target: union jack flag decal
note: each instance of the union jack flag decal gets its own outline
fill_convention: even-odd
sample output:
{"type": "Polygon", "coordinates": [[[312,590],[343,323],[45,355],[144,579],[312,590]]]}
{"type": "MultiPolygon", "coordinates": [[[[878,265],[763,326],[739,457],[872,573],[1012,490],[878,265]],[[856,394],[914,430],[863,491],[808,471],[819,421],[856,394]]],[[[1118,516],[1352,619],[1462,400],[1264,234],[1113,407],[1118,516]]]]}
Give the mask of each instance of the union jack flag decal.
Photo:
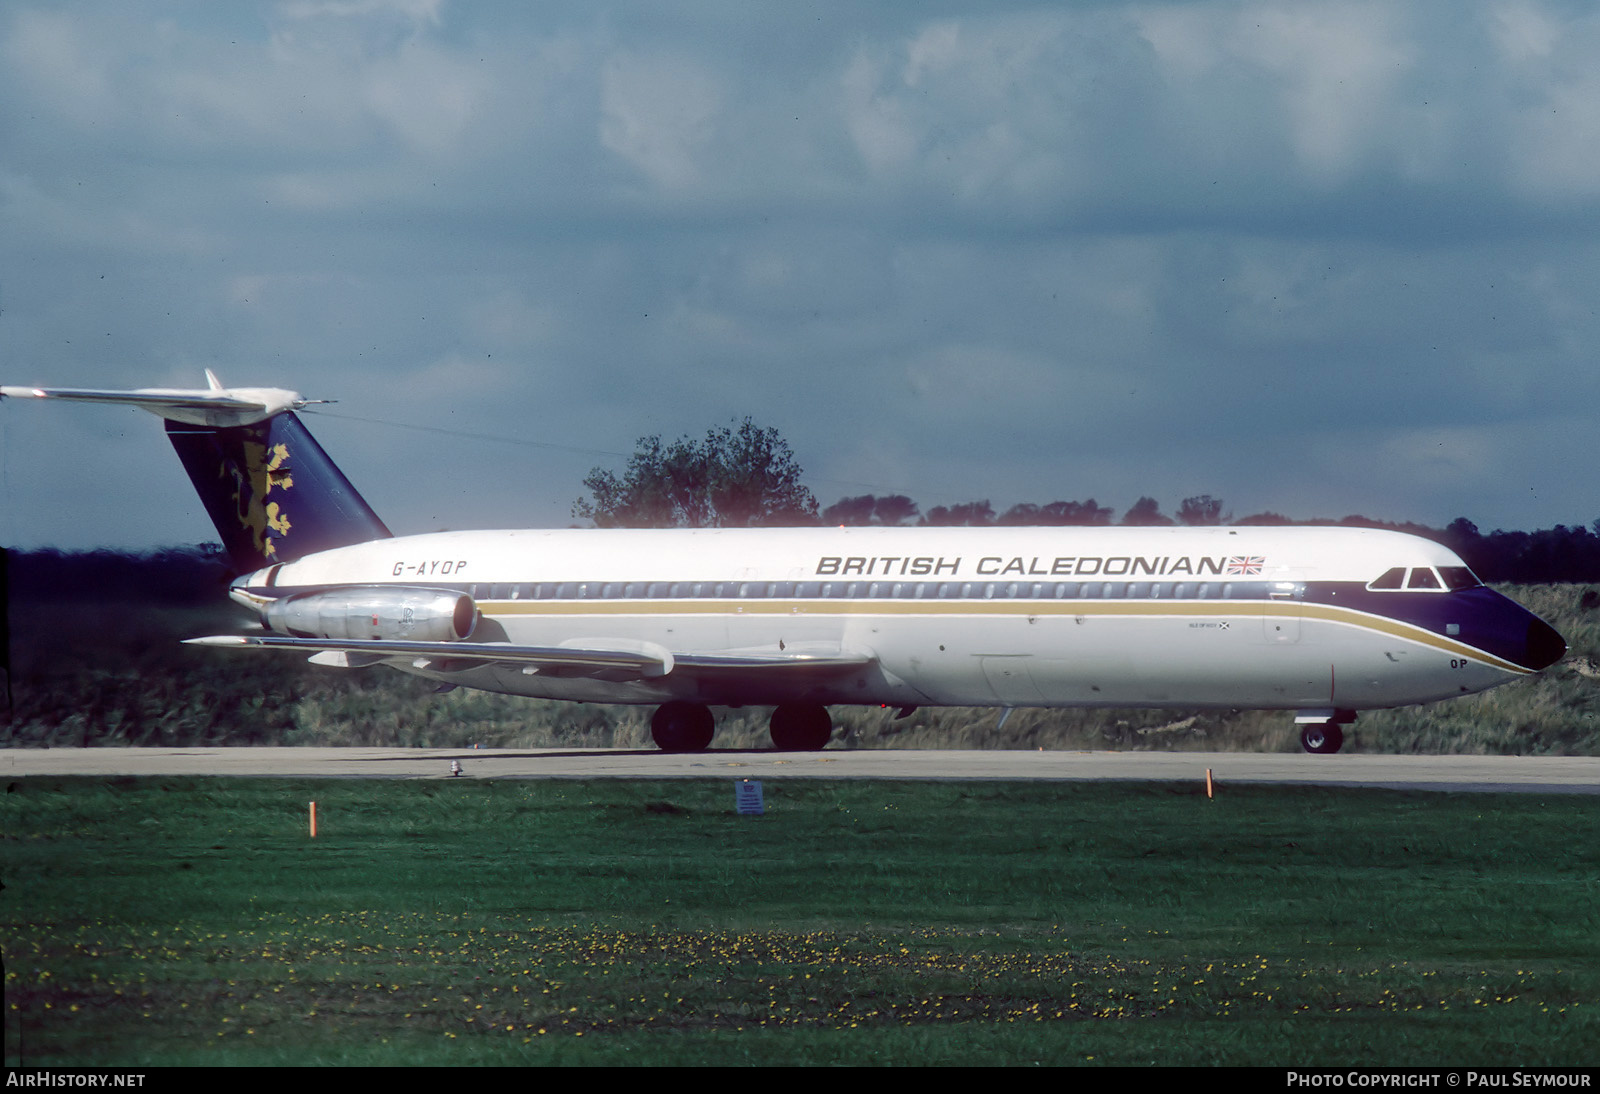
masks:
{"type": "Polygon", "coordinates": [[[1258,575],[1262,572],[1265,562],[1264,556],[1235,556],[1229,558],[1226,570],[1229,575],[1258,575]]]}

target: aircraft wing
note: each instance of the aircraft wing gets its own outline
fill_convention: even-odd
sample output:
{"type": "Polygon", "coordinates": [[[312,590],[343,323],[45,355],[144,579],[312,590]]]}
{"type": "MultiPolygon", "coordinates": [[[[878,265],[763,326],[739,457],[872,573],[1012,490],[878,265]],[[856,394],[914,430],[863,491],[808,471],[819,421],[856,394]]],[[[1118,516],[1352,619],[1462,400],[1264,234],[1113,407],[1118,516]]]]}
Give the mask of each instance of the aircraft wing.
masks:
{"type": "Polygon", "coordinates": [[[674,653],[655,643],[621,639],[556,646],[535,646],[491,642],[382,640],[303,638],[276,635],[234,635],[187,639],[187,644],[226,648],[287,649],[309,652],[317,664],[356,668],[396,659],[427,659],[442,668],[495,664],[518,665],[567,676],[588,675],[619,679],[659,678],[677,670],[688,673],[775,670],[842,671],[867,665],[875,659],[871,655],[843,650],[836,646],[805,645],[705,653],[674,653]]]}

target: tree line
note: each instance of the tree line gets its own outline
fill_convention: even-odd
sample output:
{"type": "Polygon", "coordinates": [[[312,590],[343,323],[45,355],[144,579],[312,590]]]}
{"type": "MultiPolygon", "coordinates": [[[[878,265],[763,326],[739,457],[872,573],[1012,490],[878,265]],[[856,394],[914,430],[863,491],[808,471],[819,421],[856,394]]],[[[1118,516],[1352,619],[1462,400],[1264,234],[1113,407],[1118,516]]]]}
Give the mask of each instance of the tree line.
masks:
{"type": "Polygon", "coordinates": [[[1484,534],[1464,516],[1441,529],[1409,522],[1385,522],[1354,514],[1337,519],[1296,519],[1270,511],[1235,518],[1222,499],[1205,494],[1184,498],[1169,517],[1154,497],[1142,496],[1121,515],[1094,499],[1016,504],[998,514],[988,499],[926,509],[903,494],[850,496],[822,509],[803,482],[799,462],[776,429],[758,427],[748,416],[737,427],[712,429],[700,440],[686,436],[668,444],[658,436],[642,437],[622,474],[595,467],[583,481],[590,494],[574,503],[573,515],[601,527],[969,526],[1247,526],[1336,525],[1390,529],[1422,536],[1450,546],[1484,581],[1522,583],[1600,581],[1600,517],[1590,527],[1561,525],[1532,532],[1494,530],[1484,534]]]}

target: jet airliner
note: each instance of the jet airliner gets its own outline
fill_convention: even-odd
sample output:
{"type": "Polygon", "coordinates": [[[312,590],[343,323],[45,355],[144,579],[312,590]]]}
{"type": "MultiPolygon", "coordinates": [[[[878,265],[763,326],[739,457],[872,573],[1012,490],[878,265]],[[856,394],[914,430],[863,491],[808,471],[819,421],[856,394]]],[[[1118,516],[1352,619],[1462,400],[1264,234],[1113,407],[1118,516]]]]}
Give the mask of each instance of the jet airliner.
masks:
{"type": "Polygon", "coordinates": [[[0,396],[135,405],[159,415],[236,568],[230,596],[259,614],[261,631],[188,640],[208,647],[300,651],[320,665],[353,670],[382,664],[447,685],[561,700],[655,705],[651,735],[664,751],[702,751],[714,738],[713,706],[772,705],[771,738],[779,750],[820,750],[832,737],[831,705],[919,706],[1245,708],[1293,711],[1307,752],[1336,752],[1358,711],[1424,703],[1476,692],[1540,671],[1565,655],[1565,640],[1544,621],[1482,584],[1453,551],[1426,539],[1383,530],[1335,527],[776,528],[772,529],[479,531],[393,536],[295,415],[311,401],[279,388],[225,388],[208,369],[206,389],[109,390],[1,387],[0,396]]]}

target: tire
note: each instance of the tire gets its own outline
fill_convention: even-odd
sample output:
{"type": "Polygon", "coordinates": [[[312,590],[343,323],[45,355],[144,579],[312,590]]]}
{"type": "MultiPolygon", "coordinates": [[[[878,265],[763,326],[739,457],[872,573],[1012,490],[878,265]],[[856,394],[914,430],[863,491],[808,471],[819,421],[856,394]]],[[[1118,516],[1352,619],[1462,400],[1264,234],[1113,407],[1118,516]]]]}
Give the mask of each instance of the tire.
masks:
{"type": "Polygon", "coordinates": [[[715,730],[715,719],[707,706],[687,702],[675,701],[661,705],[651,719],[651,736],[661,751],[676,753],[704,751],[711,743],[715,730]]]}
{"type": "Polygon", "coordinates": [[[831,717],[826,707],[818,704],[783,704],[774,709],[770,724],[770,732],[774,747],[780,751],[821,751],[831,738],[833,729],[831,717]]]}
{"type": "Polygon", "coordinates": [[[1301,730],[1301,743],[1305,752],[1315,754],[1333,754],[1339,751],[1343,743],[1343,732],[1341,726],[1332,722],[1307,723],[1301,730]]]}

